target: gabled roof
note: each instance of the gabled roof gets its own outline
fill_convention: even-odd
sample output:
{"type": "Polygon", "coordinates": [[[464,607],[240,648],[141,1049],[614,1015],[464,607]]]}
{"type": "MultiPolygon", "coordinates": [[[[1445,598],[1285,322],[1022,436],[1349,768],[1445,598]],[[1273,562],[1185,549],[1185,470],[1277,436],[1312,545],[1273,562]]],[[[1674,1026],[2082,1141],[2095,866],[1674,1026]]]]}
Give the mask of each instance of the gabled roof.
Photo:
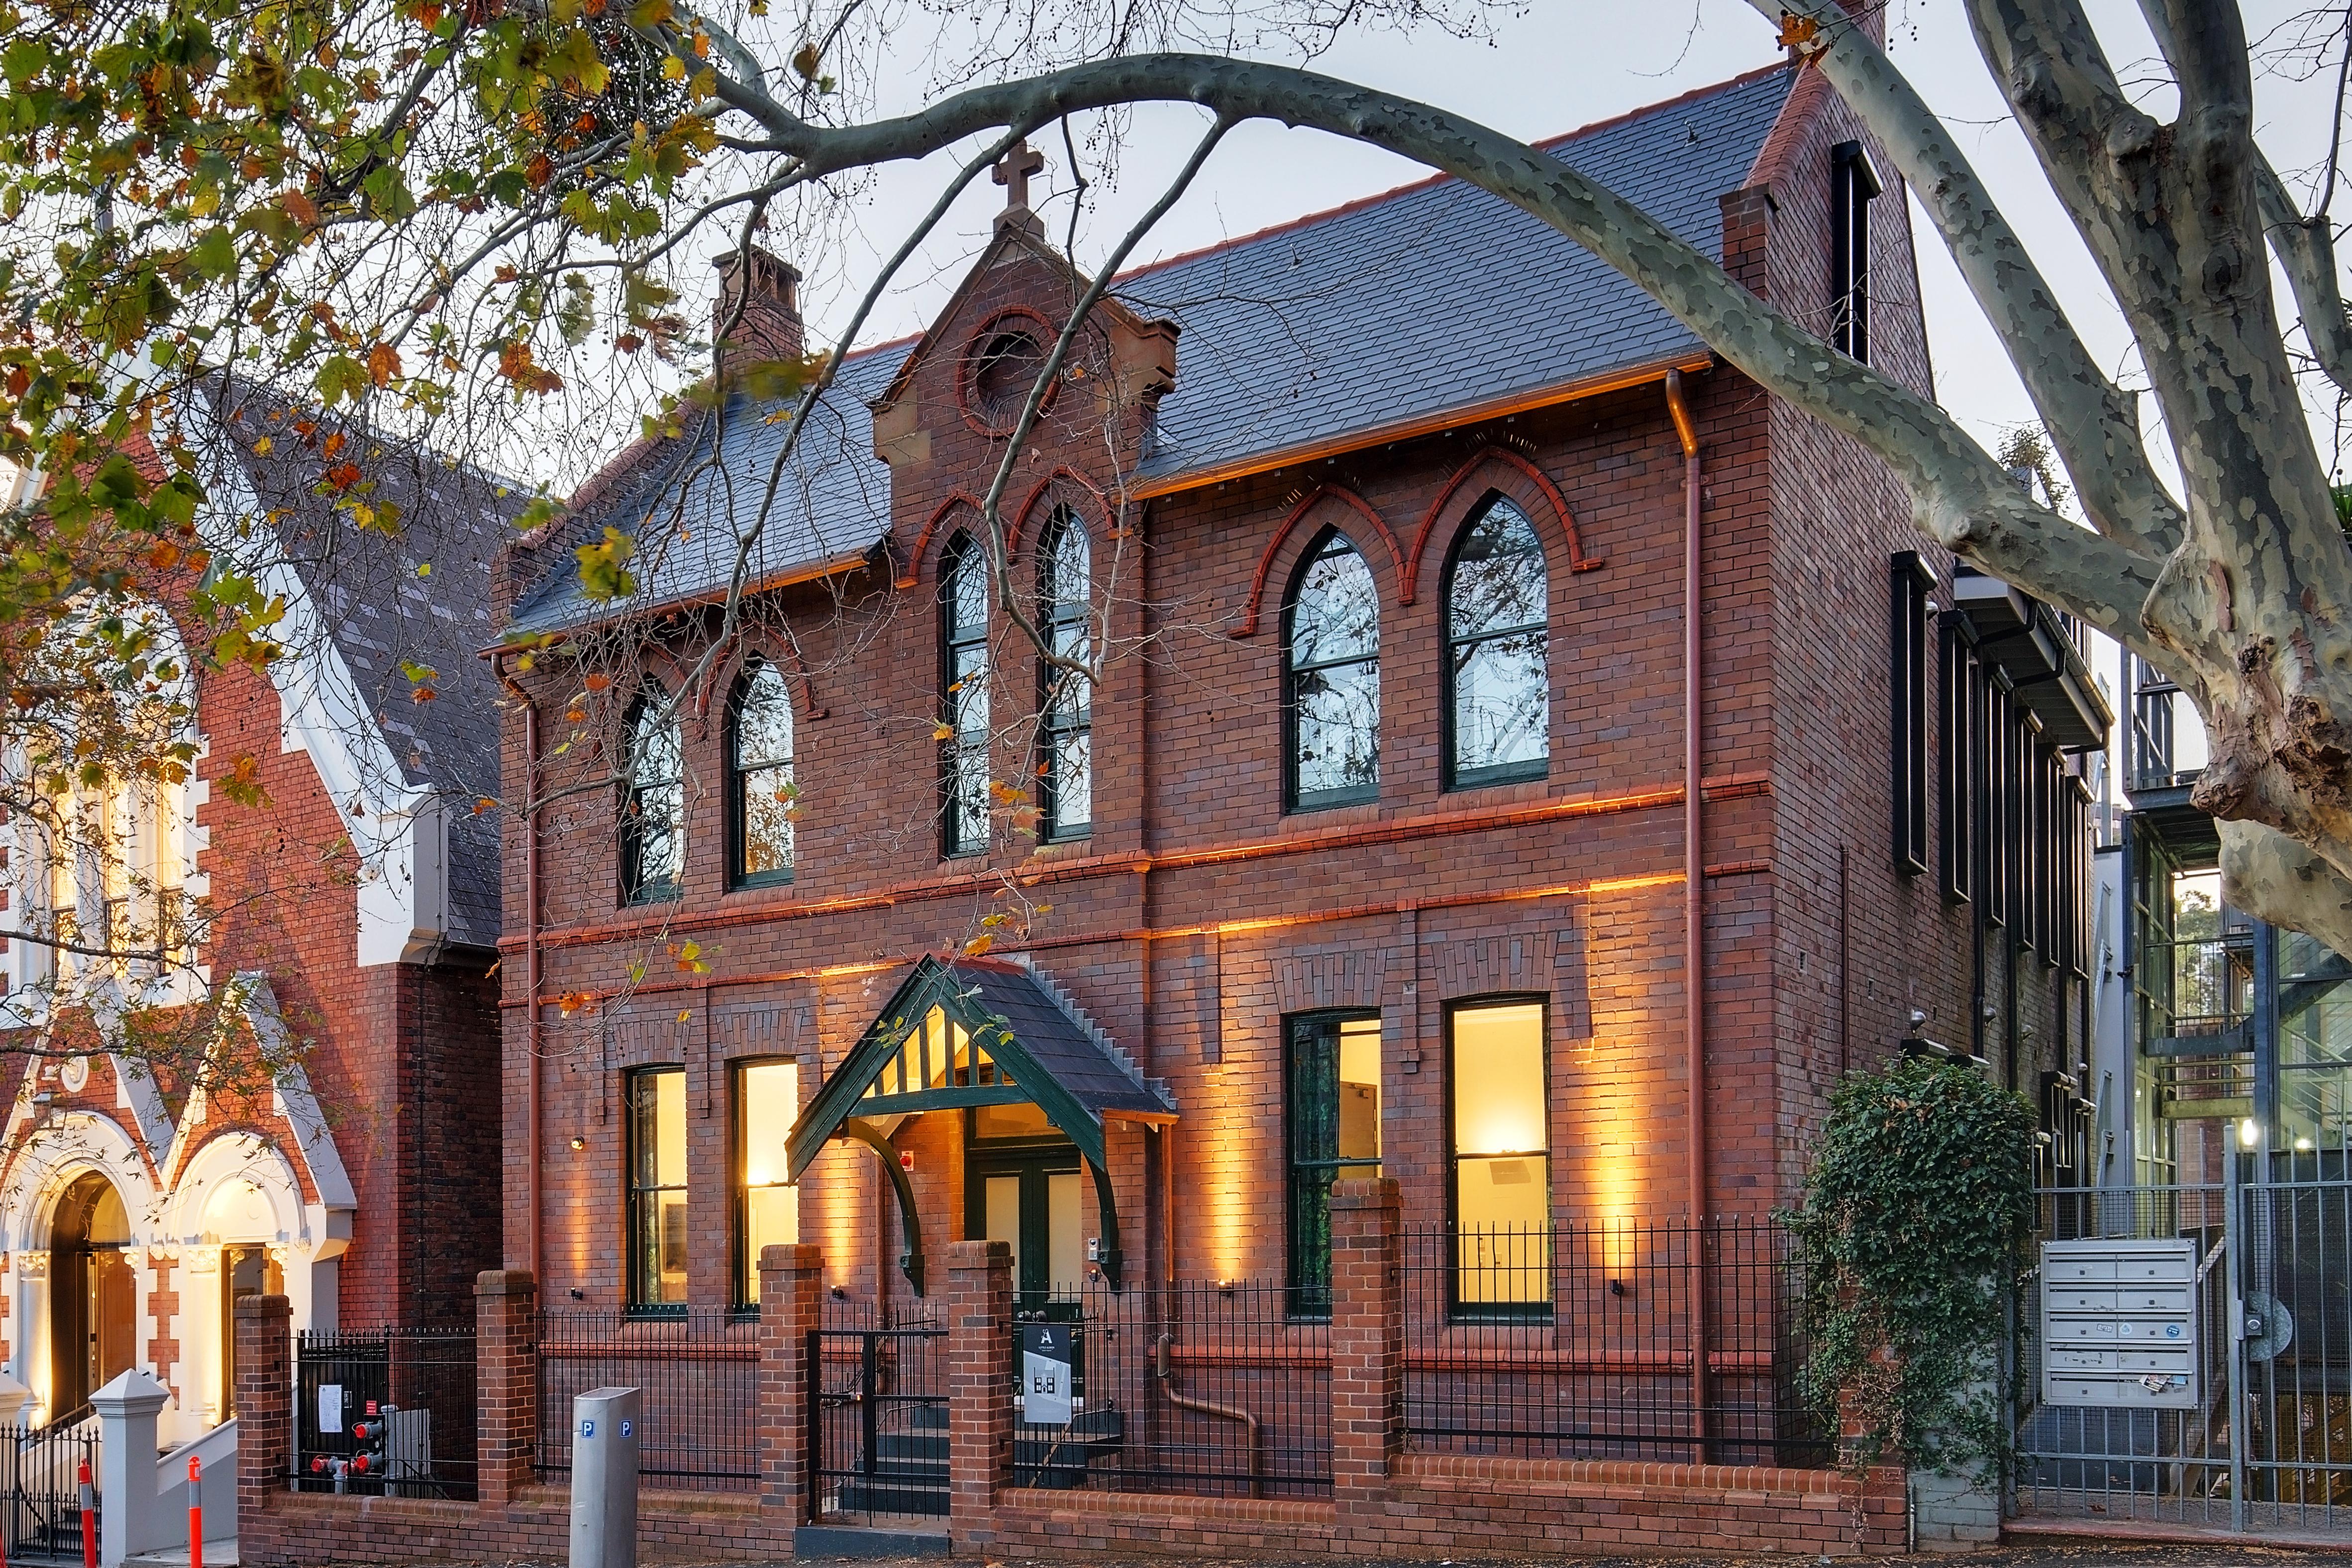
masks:
{"type": "Polygon", "coordinates": [[[1163,1085],[1145,1080],[1133,1062],[1047,978],[1024,964],[996,959],[921,958],[798,1120],[787,1141],[787,1172],[793,1180],[846,1122],[968,1106],[1024,1102],[1040,1106],[1098,1171],[1105,1170],[1104,1124],[1107,1120],[1171,1121],[1177,1109],[1163,1085]],[[963,1036],[926,1026],[934,1007],[963,1036]]]}
{"type": "MultiPolygon", "coordinates": [[[[1705,355],[1704,344],[1633,283],[1547,225],[1478,188],[1442,176],[1125,275],[1112,294],[1139,317],[1172,319],[1182,329],[1174,388],[1161,399],[1139,479],[1154,494],[1380,432],[1705,355]]],[[[782,437],[775,406],[735,403],[719,432],[708,418],[612,496],[598,495],[569,526],[589,538],[609,523],[639,539],[638,592],[620,607],[586,601],[565,553],[516,606],[514,631],[537,633],[716,594],[725,587],[733,535],[752,519],[782,437]],[[665,480],[694,473],[685,498],[648,512],[665,480]]],[[[1546,143],[1562,160],[1604,183],[1711,257],[1721,259],[1720,196],[1743,186],[1791,90],[1791,69],[1777,65],[1546,143]]],[[[818,407],[765,530],[750,580],[774,584],[838,568],[878,545],[889,531],[890,473],[872,453],[870,410],[909,356],[908,342],[853,354],[818,407]]]]}
{"type": "Polygon", "coordinates": [[[490,639],[489,567],[530,494],[464,462],[415,442],[331,419],[266,385],[235,379],[210,383],[215,416],[235,443],[236,457],[286,563],[299,577],[407,784],[429,788],[443,798],[449,841],[449,940],[494,947],[502,922],[497,818],[472,811],[474,802],[501,795],[498,689],[491,670],[477,651],[490,639]],[[330,468],[355,462],[368,484],[367,504],[398,508],[397,530],[360,528],[326,477],[330,468]],[[432,700],[419,701],[404,665],[434,670],[432,700]],[[345,440],[332,457],[323,451],[326,437],[340,431],[345,440]]]}

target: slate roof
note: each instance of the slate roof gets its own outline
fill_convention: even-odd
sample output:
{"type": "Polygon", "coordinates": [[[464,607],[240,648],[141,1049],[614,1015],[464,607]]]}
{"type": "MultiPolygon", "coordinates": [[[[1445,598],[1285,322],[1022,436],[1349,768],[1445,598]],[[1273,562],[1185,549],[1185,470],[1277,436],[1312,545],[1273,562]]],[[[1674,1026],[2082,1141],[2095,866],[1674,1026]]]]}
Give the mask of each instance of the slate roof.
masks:
{"type": "MultiPolygon", "coordinates": [[[[667,604],[723,587],[731,570],[737,532],[730,520],[755,513],[790,426],[767,418],[780,407],[736,397],[718,417],[709,415],[600,502],[578,528],[583,538],[596,538],[608,523],[641,541],[641,552],[631,563],[640,605],[667,604]],[[714,444],[723,445],[723,461],[709,462],[714,444]],[[683,478],[684,490],[667,493],[683,478]]],[[[870,400],[879,396],[914,345],[910,340],[846,357],[834,384],[814,409],[784,475],[748,572],[753,583],[863,557],[880,542],[889,524],[889,470],[873,453],[870,400]]],[[[593,620],[604,612],[583,595],[570,553],[558,552],[553,570],[517,602],[508,636],[551,630],[593,620]]]]}
{"type": "Polygon", "coordinates": [[[959,957],[943,965],[960,984],[975,992],[981,1007],[1005,1021],[1016,1041],[1058,1082],[1099,1119],[1108,1112],[1129,1111],[1165,1116],[1176,1109],[1164,1089],[1147,1083],[1132,1058],[1079,1011],[1066,993],[1043,973],[1019,962],[959,957]]]}
{"type": "Polygon", "coordinates": [[[300,578],[409,785],[430,786],[441,798],[449,843],[449,940],[468,945],[495,946],[501,926],[499,816],[473,812],[475,802],[501,795],[498,684],[478,650],[490,640],[490,566],[530,493],[425,447],[350,426],[320,423],[305,437],[296,426],[320,416],[266,385],[234,381],[214,388],[216,414],[236,444],[249,482],[288,561],[300,578]],[[400,508],[398,534],[360,529],[320,487],[329,466],[354,460],[373,487],[366,500],[400,508]],[[434,669],[435,700],[416,702],[404,663],[434,669]],[[331,458],[322,443],[340,427],[347,444],[331,458]]]}
{"type": "MultiPolygon", "coordinates": [[[[1705,352],[1698,340],[1626,279],[1542,222],[1461,181],[1440,177],[1127,275],[1114,291],[1134,311],[1180,322],[1176,385],[1161,401],[1139,475],[1155,489],[1347,436],[1705,352]]],[[[1774,67],[1555,141],[1549,147],[1719,260],[1721,195],[1744,184],[1791,88],[1791,70],[1774,67]]],[[[872,453],[868,401],[886,387],[913,345],[903,342],[850,356],[820,406],[767,528],[752,579],[778,578],[863,555],[888,533],[889,471],[872,453]]],[[[710,454],[716,421],[709,420],[571,525],[589,538],[609,523],[641,539],[638,607],[715,593],[726,581],[729,518],[751,514],[782,437],[763,408],[738,404],[729,411],[719,462],[696,479],[676,513],[691,538],[646,514],[658,483],[710,454]]],[[[517,604],[512,631],[529,634],[588,622],[610,612],[583,599],[568,553],[552,552],[553,569],[517,604]]]]}

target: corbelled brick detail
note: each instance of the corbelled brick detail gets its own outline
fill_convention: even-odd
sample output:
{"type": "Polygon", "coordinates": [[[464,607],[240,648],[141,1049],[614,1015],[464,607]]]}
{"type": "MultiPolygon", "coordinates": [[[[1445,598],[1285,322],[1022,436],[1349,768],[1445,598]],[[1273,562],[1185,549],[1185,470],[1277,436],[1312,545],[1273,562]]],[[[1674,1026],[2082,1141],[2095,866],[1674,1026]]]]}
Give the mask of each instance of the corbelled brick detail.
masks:
{"type": "Polygon", "coordinates": [[[813,1336],[819,1326],[823,1282],[823,1251],[813,1244],[767,1246],[759,1258],[761,1295],[760,1423],[762,1507],[802,1516],[809,1510],[814,1455],[810,1450],[810,1402],[817,1395],[813,1378],[813,1336]]]}
{"type": "Polygon", "coordinates": [[[504,1504],[532,1481],[538,1434],[537,1291],[534,1278],[526,1270],[483,1270],[476,1283],[478,1394],[477,1429],[480,1498],[485,1504],[504,1504]]]}
{"type": "Polygon", "coordinates": [[[1331,1193],[1330,1430],[1336,1500],[1343,1510],[1374,1507],[1388,1495],[1391,1468],[1403,1449],[1405,1432],[1403,1373],[1404,1301],[1400,1187],[1393,1178],[1338,1183],[1331,1193]]]}
{"type": "Polygon", "coordinates": [[[293,1373],[290,1334],[290,1301],[282,1294],[241,1299],[236,1305],[237,1444],[237,1505],[241,1530],[248,1529],[276,1501],[284,1497],[293,1456],[293,1373]]]}
{"type": "Polygon", "coordinates": [[[1009,1483],[1013,1440],[1011,1247],[1004,1241],[955,1241],[947,1247],[949,1287],[947,1298],[950,1423],[950,1534],[961,1550],[968,1540],[984,1540],[1000,1495],[1009,1483]]]}

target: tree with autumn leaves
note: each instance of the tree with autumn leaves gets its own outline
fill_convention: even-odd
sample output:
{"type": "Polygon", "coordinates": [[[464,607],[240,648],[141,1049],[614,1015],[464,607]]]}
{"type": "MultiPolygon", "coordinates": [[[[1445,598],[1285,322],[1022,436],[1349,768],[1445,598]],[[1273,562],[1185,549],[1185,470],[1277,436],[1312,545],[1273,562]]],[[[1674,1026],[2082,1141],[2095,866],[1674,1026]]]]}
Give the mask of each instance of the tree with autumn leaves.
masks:
{"type": "MultiPolygon", "coordinates": [[[[1490,19],[1480,0],[1157,0],[1135,7],[1028,0],[925,29],[930,8],[856,1],[307,0],[248,6],[211,0],[7,0],[0,5],[0,342],[6,457],[49,477],[41,507],[10,516],[0,568],[0,644],[18,656],[112,590],[125,562],[181,541],[204,494],[205,458],[156,416],[214,373],[257,376],[332,415],[486,452],[580,438],[618,406],[654,436],[680,428],[709,392],[707,348],[688,324],[687,247],[745,248],[762,226],[820,245],[862,170],[949,151],[959,166],[939,205],[897,246],[830,353],[738,368],[806,409],[950,198],[1016,140],[1082,121],[1115,140],[1120,109],[1147,101],[1198,105],[1203,140],[1178,183],[1213,175],[1223,129],[1264,118],[1379,145],[1481,187],[1553,225],[1628,276],[1762,388],[1864,444],[1907,483],[1921,531],[1961,556],[2116,637],[2190,694],[2212,739],[2195,799],[2221,823],[2223,870],[2233,904],[2352,952],[2352,560],[2303,387],[2352,390],[2352,337],[2333,248],[2334,149],[2296,149],[2280,163],[2330,171],[2322,190],[2299,197],[2256,137],[2248,36],[2234,4],[2144,0],[2178,108],[2162,119],[2135,103],[2077,0],[1953,0],[2138,345],[2178,483],[2162,476],[2133,401],[2084,345],[2021,236],[1866,23],[1832,0],[1750,0],[1759,28],[1839,91],[1907,182],[2029,392],[2084,516],[2049,509],[1946,414],[1747,292],[1708,258],[1594,180],[1463,113],[1317,74],[1296,57],[1338,29],[1390,22],[1476,29],[1490,19]],[[128,475],[104,458],[132,430],[158,430],[163,477],[128,475]],[[914,69],[932,89],[910,113],[878,112],[877,83],[914,69]]],[[[204,575],[201,658],[258,658],[270,640],[268,600],[217,563],[204,575]]],[[[641,540],[616,530],[577,552],[592,593],[625,595],[641,540]]],[[[91,633],[93,667],[137,668],[136,634],[91,633]]],[[[1094,269],[1107,277],[1168,204],[1165,200],[1094,269]]],[[[1060,365],[1043,364],[1024,426],[1060,365]]]]}

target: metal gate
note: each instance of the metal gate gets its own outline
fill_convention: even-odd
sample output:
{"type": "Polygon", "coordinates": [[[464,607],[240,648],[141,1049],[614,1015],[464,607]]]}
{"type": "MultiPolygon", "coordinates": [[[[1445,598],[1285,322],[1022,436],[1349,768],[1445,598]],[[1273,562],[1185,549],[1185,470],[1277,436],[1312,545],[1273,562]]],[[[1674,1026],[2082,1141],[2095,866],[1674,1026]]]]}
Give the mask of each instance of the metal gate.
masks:
{"type": "Polygon", "coordinates": [[[0,1544],[10,1563],[29,1555],[79,1558],[81,1552],[81,1508],[79,1488],[79,1467],[87,1463],[97,1475],[99,1424],[94,1415],[33,1429],[0,1426],[0,1544]]]}
{"type": "Polygon", "coordinates": [[[2184,1354],[2134,1356],[2131,1307],[2163,1305],[2091,1278],[2071,1291],[2038,1272],[2018,1310],[2016,1461],[2009,1501],[2012,1515],[2106,1522],[2141,1521],[2253,1532],[2352,1536],[2352,1182],[2340,1172],[2315,1171],[2308,1179],[2242,1179],[2234,1159],[2224,1184],[2117,1189],[2053,1189],[2039,1196],[2044,1261],[2089,1257],[2078,1241],[2146,1242],[2142,1258],[2179,1258],[2177,1286],[2168,1277],[2158,1294],[2180,1301],[2178,1315],[2140,1313],[2140,1327],[2178,1324],[2189,1342],[2184,1354]],[[2102,1352],[2091,1339],[2067,1334],[2045,1343],[2041,1330],[2045,1296],[2056,1321],[2073,1325],[2092,1320],[2060,1310],[2120,1300],[2118,1349],[2102,1352]],[[2113,1402],[2088,1403],[2083,1390],[2103,1376],[2113,1383],[2113,1402]]]}
{"type": "Polygon", "coordinates": [[[949,1409],[945,1329],[929,1323],[886,1328],[818,1329],[808,1337],[810,1384],[818,1393],[811,1406],[811,1519],[819,1521],[908,1515],[943,1517],[949,1512],[949,1409]]]}

